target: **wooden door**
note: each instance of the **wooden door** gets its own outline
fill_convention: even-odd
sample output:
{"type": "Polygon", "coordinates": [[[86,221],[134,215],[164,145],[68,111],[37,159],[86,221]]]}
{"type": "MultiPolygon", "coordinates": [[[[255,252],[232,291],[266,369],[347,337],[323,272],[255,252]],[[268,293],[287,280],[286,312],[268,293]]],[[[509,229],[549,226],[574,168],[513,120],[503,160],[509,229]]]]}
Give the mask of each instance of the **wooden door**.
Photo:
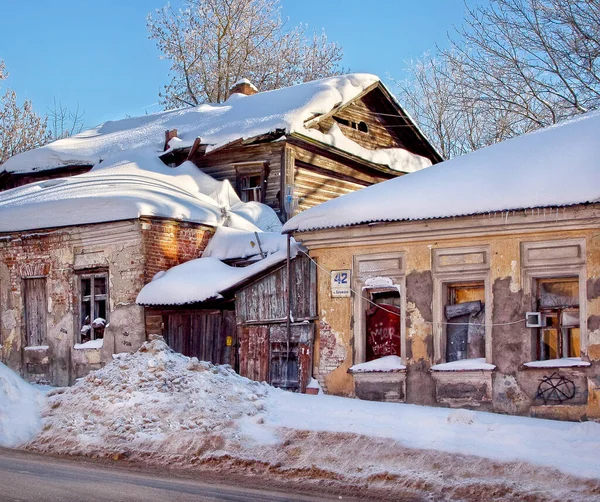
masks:
{"type": "Polygon", "coordinates": [[[45,278],[26,278],[24,282],[25,313],[26,341],[26,346],[38,346],[45,345],[47,340],[46,335],[46,314],[47,310],[46,289],[46,282],[45,278]]]}
{"type": "Polygon", "coordinates": [[[239,374],[255,381],[269,381],[269,326],[240,326],[239,331],[239,374]]]}

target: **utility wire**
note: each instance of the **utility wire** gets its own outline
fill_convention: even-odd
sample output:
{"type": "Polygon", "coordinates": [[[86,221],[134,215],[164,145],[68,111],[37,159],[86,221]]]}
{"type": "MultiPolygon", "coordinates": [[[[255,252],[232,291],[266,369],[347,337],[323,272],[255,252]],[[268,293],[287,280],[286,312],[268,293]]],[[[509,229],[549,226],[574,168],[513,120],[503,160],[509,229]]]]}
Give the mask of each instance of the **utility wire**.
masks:
{"type": "MultiPolygon", "coordinates": [[[[353,289],[349,288],[352,292],[373,305],[382,310],[401,318],[401,315],[378,304],[374,302],[370,299],[364,296],[353,289]]],[[[332,277],[333,272],[328,270],[316,261],[306,252],[300,249],[298,250],[306,255],[309,259],[312,262],[319,268],[325,272],[331,277],[332,277]]],[[[425,324],[436,325],[436,324],[451,325],[464,325],[468,326],[473,323],[461,323],[445,322],[441,321],[436,323],[436,322],[429,321],[423,320],[422,322],[425,324]]],[[[526,321],[522,318],[521,320],[504,323],[493,323],[489,326],[504,326],[518,324],[526,321]]],[[[486,326],[486,323],[482,323],[481,326],[486,326]]]]}

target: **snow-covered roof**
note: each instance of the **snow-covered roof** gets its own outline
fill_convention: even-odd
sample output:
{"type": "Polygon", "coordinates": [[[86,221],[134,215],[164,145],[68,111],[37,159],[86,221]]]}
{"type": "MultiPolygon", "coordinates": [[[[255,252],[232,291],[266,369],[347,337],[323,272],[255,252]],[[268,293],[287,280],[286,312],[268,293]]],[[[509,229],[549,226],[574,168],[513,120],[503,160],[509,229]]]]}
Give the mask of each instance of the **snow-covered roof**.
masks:
{"type": "Polygon", "coordinates": [[[24,173],[77,165],[93,165],[121,152],[142,149],[156,153],[162,153],[166,130],[178,129],[178,140],[170,140],[169,146],[176,149],[191,147],[198,136],[204,144],[208,144],[207,152],[236,140],[251,138],[279,130],[308,135],[329,145],[345,149],[351,144],[351,153],[400,171],[407,172],[430,164],[429,160],[400,149],[381,149],[377,155],[347,139],[341,144],[342,138],[334,131],[327,135],[303,127],[306,121],[331,111],[336,107],[349,102],[374,83],[379,81],[378,77],[368,74],[350,74],[327,78],[272,91],[262,92],[249,96],[235,93],[223,104],[204,104],[193,107],[107,122],[69,138],[58,140],[42,147],[16,155],[0,166],[0,171],[11,173],[24,173]]]}
{"type": "Polygon", "coordinates": [[[257,202],[242,203],[228,181],[218,181],[203,173],[192,162],[185,162],[177,168],[169,168],[154,154],[140,151],[119,154],[96,166],[88,173],[75,176],[32,183],[0,193],[0,232],[67,226],[138,218],[142,216],[156,216],[217,226],[225,225],[253,232],[263,230],[277,230],[281,227],[278,217],[270,207],[257,202]]]}
{"type": "Polygon", "coordinates": [[[287,244],[287,237],[279,232],[255,232],[226,227],[219,227],[203,252],[202,257],[212,257],[220,260],[241,259],[256,257],[276,253],[276,252],[286,250],[287,244]]]}
{"type": "Polygon", "coordinates": [[[600,112],[589,112],[568,121],[487,147],[416,172],[359,190],[311,208],[290,219],[284,226],[284,232],[304,231],[373,222],[429,219],[468,215],[507,210],[563,206],[600,201],[600,112]]]}
{"type": "MultiPolygon", "coordinates": [[[[215,258],[209,257],[204,257],[189,261],[163,272],[156,274],[152,281],[144,286],[137,297],[136,302],[141,305],[181,305],[222,298],[221,293],[241,283],[286,260],[287,251],[280,251],[246,267],[232,267],[215,258]]],[[[298,250],[297,245],[291,248],[291,258],[296,257],[298,250]]]]}

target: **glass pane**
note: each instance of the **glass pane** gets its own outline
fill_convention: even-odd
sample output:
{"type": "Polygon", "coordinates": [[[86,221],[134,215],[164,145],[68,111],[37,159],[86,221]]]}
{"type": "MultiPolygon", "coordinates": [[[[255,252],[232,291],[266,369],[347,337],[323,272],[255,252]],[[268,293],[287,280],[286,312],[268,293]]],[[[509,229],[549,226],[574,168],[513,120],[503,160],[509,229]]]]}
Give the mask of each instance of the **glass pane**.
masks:
{"type": "Polygon", "coordinates": [[[568,349],[568,357],[581,357],[580,346],[581,341],[580,338],[580,328],[571,328],[567,330],[568,332],[568,338],[569,342],[568,349]]]}
{"type": "Polygon", "coordinates": [[[572,279],[539,280],[538,285],[538,298],[540,307],[544,308],[572,306],[579,306],[579,286],[577,277],[572,279]]]}
{"type": "Polygon", "coordinates": [[[568,310],[562,311],[561,316],[561,325],[571,327],[578,327],[580,323],[579,322],[579,309],[575,310],[568,310]]]}
{"type": "Polygon", "coordinates": [[[556,359],[560,357],[558,349],[559,343],[559,330],[555,328],[546,328],[541,330],[541,360],[556,359]]]}
{"type": "Polygon", "coordinates": [[[483,304],[485,301],[485,297],[484,282],[476,282],[474,283],[464,283],[452,284],[448,286],[448,299],[450,305],[479,301],[483,304]]]}
{"type": "Polygon", "coordinates": [[[91,293],[91,279],[89,278],[82,278],[81,281],[81,290],[82,296],[89,296],[91,293]]]}
{"type": "Polygon", "coordinates": [[[95,277],[94,280],[94,294],[97,295],[101,295],[106,294],[106,277],[95,277]]]}
{"type": "Polygon", "coordinates": [[[94,318],[93,320],[97,318],[101,318],[106,320],[106,300],[97,300],[95,303],[95,309],[94,318]]]}

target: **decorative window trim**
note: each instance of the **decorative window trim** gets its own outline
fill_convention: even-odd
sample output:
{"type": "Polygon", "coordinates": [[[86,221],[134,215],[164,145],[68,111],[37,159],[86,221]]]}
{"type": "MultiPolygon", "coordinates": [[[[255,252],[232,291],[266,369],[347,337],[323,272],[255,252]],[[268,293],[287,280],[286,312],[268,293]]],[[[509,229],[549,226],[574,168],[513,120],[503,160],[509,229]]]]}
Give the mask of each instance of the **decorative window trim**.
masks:
{"type": "Polygon", "coordinates": [[[354,291],[360,294],[359,298],[355,293],[352,294],[353,302],[353,320],[352,324],[353,338],[353,365],[365,362],[366,358],[366,326],[365,303],[361,292],[366,289],[381,290],[384,278],[386,284],[383,289],[397,288],[400,295],[400,308],[401,312],[400,323],[401,340],[400,345],[402,364],[406,364],[406,281],[404,269],[405,259],[405,252],[396,252],[392,253],[382,253],[358,255],[353,256],[353,276],[352,283],[354,291]]]}
{"type": "Polygon", "coordinates": [[[485,307],[485,362],[492,364],[492,295],[490,275],[490,251],[488,246],[477,246],[479,247],[437,248],[432,250],[433,294],[433,325],[434,365],[446,363],[446,334],[444,309],[448,299],[448,286],[459,283],[476,282],[482,282],[484,287],[485,307]]]}

